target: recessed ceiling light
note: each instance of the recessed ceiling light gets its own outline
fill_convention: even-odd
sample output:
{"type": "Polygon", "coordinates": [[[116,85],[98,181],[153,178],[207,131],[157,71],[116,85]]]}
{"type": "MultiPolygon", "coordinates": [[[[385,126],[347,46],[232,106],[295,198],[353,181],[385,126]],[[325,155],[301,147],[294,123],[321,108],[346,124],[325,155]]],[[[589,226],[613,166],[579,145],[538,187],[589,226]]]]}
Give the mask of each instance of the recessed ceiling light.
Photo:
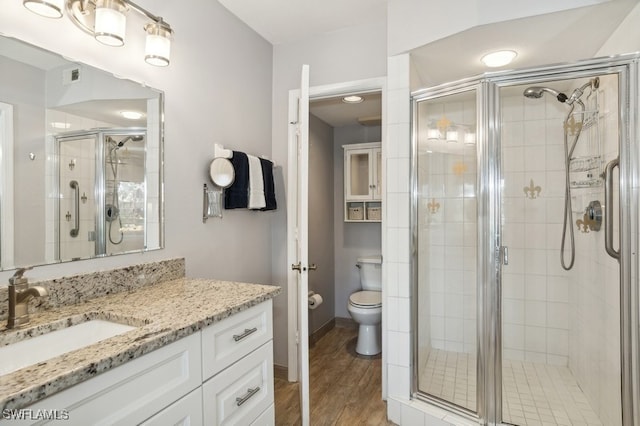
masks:
{"type": "Polygon", "coordinates": [[[51,122],[51,127],[57,129],[67,129],[71,127],[71,124],[66,122],[51,122]]]}
{"type": "Polygon", "coordinates": [[[500,67],[506,65],[510,63],[514,60],[517,55],[517,52],[510,50],[501,50],[486,54],[480,59],[484,64],[489,67],[500,67]]]}
{"type": "Polygon", "coordinates": [[[354,104],[363,102],[364,98],[360,96],[356,95],[349,95],[351,96],[346,96],[342,98],[342,101],[345,103],[352,103],[354,104]]]}
{"type": "Polygon", "coordinates": [[[134,111],[121,111],[120,113],[123,117],[128,119],[135,120],[140,119],[143,115],[142,113],[134,111]]]}

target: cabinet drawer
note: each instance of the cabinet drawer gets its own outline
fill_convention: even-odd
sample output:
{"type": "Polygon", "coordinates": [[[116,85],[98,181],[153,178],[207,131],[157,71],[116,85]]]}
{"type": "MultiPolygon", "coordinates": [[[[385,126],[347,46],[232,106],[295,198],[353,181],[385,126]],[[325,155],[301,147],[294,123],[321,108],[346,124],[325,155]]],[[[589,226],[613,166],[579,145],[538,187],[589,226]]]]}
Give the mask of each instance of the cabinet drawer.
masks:
{"type": "Polygon", "coordinates": [[[204,421],[205,425],[249,425],[263,413],[273,402],[273,349],[272,340],[265,344],[213,378],[203,384],[203,399],[204,421]]]}
{"type": "Polygon", "coordinates": [[[162,426],[166,425],[183,426],[199,426],[203,425],[202,401],[202,391],[200,387],[198,388],[144,422],[139,426],[162,426]]]}
{"type": "Polygon", "coordinates": [[[243,356],[272,339],[272,301],[267,301],[236,314],[202,330],[203,382],[221,371],[243,356]]]}

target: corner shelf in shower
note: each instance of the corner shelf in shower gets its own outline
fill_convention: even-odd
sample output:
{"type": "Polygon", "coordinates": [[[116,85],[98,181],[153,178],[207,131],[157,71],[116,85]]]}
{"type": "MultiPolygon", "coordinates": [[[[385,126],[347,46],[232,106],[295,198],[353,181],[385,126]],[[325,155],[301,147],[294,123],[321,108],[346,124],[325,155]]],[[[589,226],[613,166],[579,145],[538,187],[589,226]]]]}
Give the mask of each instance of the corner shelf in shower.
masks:
{"type": "Polygon", "coordinates": [[[600,186],[604,183],[601,175],[603,163],[601,155],[594,155],[592,156],[584,156],[571,158],[569,167],[571,188],[591,188],[600,186]]]}

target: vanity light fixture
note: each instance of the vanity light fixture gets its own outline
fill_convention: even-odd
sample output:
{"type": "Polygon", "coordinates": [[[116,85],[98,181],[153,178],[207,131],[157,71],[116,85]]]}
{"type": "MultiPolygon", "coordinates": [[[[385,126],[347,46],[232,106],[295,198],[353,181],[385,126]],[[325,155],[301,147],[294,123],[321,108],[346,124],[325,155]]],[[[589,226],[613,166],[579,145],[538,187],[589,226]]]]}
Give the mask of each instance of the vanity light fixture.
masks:
{"type": "Polygon", "coordinates": [[[500,67],[506,65],[510,63],[514,60],[517,55],[517,52],[513,50],[501,50],[492,52],[485,55],[480,59],[486,66],[491,67],[500,67]]]}
{"type": "Polygon", "coordinates": [[[26,8],[35,13],[41,16],[51,18],[61,18],[63,15],[64,0],[23,0],[23,4],[26,8]]]}
{"type": "Polygon", "coordinates": [[[31,11],[42,16],[52,18],[60,18],[64,15],[63,6],[74,24],[103,44],[111,46],[123,46],[125,42],[126,22],[126,15],[130,10],[134,10],[151,21],[144,26],[146,37],[145,60],[149,64],[157,66],[167,66],[170,62],[170,48],[173,31],[168,23],[161,17],[154,15],[140,6],[129,0],[23,0],[23,5],[31,11]]]}
{"type": "Polygon", "coordinates": [[[363,102],[364,98],[362,96],[354,95],[349,95],[351,96],[346,96],[342,98],[342,101],[345,103],[351,104],[355,104],[363,102]]]}

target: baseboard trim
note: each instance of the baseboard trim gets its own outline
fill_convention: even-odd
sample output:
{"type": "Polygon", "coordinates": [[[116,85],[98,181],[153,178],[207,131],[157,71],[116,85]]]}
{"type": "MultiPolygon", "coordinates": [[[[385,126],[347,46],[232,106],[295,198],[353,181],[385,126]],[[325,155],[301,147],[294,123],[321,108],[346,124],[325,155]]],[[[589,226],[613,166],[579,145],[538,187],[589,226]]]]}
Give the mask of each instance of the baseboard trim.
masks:
{"type": "Polygon", "coordinates": [[[330,320],[309,336],[309,346],[312,346],[336,326],[336,319],[334,318],[330,320]]]}
{"type": "Polygon", "coordinates": [[[336,327],[357,329],[358,325],[352,318],[348,318],[336,317],[335,320],[335,325],[336,327]]]}
{"type": "Polygon", "coordinates": [[[288,380],[288,367],[282,366],[275,364],[273,365],[274,373],[274,378],[277,379],[288,380]]]}

